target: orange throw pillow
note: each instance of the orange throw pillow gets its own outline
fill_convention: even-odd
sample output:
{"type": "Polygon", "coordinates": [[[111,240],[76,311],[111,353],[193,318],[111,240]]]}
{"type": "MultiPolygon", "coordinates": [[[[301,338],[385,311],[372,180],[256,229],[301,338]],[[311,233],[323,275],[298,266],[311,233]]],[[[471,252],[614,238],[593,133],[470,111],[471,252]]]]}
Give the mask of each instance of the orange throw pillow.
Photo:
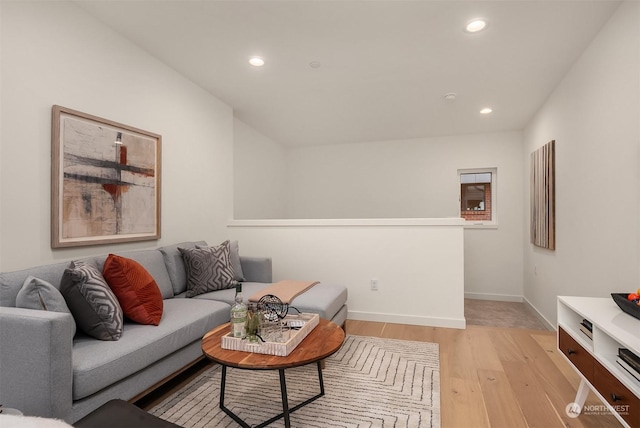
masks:
{"type": "Polygon", "coordinates": [[[136,261],[109,253],[103,268],[103,275],[121,305],[124,315],[133,321],[142,324],[158,325],[161,319],[163,311],[163,299],[157,284],[151,275],[136,261]]]}

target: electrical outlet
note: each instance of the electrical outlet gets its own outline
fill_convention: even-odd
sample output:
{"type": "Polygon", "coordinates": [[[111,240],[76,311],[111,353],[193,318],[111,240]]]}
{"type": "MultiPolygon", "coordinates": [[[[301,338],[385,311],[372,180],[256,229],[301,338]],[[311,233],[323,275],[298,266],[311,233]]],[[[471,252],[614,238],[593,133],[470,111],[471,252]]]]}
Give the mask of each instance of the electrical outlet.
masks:
{"type": "Polygon", "coordinates": [[[371,279],[371,290],[374,291],[378,291],[379,287],[378,280],[376,279],[371,279]]]}

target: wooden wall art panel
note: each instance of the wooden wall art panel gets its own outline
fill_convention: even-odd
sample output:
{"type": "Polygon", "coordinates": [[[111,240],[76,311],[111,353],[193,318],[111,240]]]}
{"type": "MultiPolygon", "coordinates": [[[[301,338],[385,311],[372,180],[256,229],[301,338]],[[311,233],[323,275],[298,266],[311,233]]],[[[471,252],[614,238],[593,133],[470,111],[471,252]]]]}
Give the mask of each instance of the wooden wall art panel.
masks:
{"type": "Polygon", "coordinates": [[[552,250],[555,250],[556,245],[555,204],[555,140],[552,140],[531,154],[531,241],[534,245],[552,250]]]}

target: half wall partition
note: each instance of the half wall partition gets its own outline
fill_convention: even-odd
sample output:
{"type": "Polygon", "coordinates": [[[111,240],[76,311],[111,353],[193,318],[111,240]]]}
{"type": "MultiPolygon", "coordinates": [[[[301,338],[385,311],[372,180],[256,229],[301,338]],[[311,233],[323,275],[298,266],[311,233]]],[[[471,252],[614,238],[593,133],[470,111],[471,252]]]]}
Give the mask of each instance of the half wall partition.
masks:
{"type": "Polygon", "coordinates": [[[233,220],[228,223],[229,238],[239,241],[241,254],[247,256],[271,255],[273,262],[273,280],[314,280],[344,284],[348,289],[349,319],[455,328],[465,328],[464,309],[464,220],[459,218],[439,218],[413,219],[331,219],[233,220]],[[372,290],[372,281],[377,283],[377,290],[372,290]]]}

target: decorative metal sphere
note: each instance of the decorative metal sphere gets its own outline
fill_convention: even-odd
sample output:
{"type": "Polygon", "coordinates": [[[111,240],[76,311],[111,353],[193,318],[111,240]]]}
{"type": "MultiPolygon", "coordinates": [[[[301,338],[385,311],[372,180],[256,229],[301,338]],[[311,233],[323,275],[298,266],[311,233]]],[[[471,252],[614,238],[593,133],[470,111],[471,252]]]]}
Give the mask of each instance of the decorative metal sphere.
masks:
{"type": "Polygon", "coordinates": [[[287,315],[288,311],[288,304],[283,303],[278,297],[274,295],[269,294],[262,297],[259,302],[262,306],[265,319],[270,322],[275,322],[279,319],[283,319],[287,315]]]}

